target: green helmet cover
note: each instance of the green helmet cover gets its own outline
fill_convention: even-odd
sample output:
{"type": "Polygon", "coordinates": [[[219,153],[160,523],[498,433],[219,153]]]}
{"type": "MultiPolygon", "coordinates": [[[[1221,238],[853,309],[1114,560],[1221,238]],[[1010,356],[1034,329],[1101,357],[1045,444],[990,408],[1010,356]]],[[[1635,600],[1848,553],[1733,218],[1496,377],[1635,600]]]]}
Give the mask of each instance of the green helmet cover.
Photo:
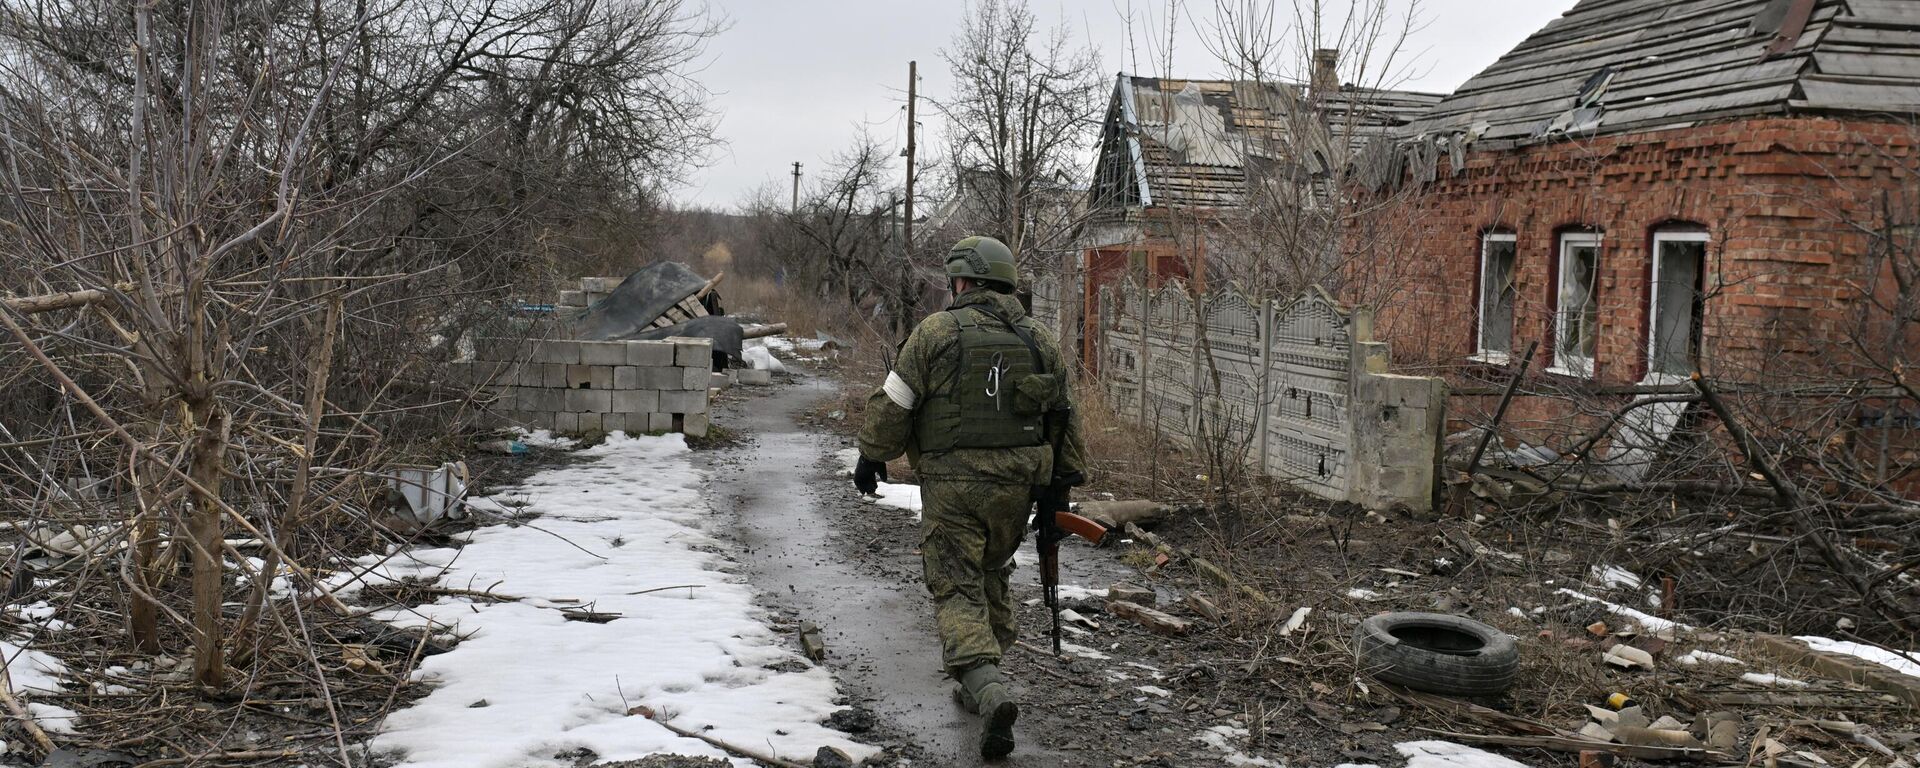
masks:
{"type": "Polygon", "coordinates": [[[952,247],[946,261],[946,273],[951,278],[963,277],[976,280],[1001,283],[1009,289],[1017,287],[1017,276],[1014,255],[1006,245],[995,238],[983,236],[971,236],[961,240],[952,247]]]}

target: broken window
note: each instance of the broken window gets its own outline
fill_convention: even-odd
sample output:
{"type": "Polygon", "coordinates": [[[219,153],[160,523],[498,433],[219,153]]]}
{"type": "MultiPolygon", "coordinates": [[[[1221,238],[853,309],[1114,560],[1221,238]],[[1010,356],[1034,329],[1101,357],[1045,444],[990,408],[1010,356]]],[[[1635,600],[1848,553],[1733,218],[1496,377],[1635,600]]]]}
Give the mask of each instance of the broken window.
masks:
{"type": "Polygon", "coordinates": [[[1561,235],[1558,269],[1554,367],[1555,372],[1586,377],[1593,375],[1598,335],[1599,316],[1596,298],[1598,283],[1598,263],[1601,241],[1600,234],[1589,232],[1572,232],[1561,235]]]}
{"type": "Polygon", "coordinates": [[[1707,234],[1703,232],[1658,232],[1655,236],[1653,275],[1650,299],[1650,328],[1647,357],[1649,374],[1691,375],[1698,346],[1698,312],[1700,305],[1700,280],[1707,242],[1707,234]]]}
{"type": "Polygon", "coordinates": [[[1510,233],[1491,233],[1483,236],[1480,270],[1480,290],[1476,357],[1487,362],[1506,363],[1511,353],[1515,296],[1514,275],[1517,237],[1510,233]]]}

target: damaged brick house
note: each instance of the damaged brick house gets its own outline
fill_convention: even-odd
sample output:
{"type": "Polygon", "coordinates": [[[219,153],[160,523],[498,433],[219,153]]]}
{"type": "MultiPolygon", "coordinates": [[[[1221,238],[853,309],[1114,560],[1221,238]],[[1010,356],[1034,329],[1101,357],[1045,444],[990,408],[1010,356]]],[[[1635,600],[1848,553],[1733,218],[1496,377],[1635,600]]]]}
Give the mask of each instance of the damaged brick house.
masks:
{"type": "MultiPolygon", "coordinates": [[[[1911,240],[1917,116],[1920,112],[1920,3],[1892,0],[1583,0],[1403,129],[1397,143],[1377,143],[1361,161],[1373,191],[1416,189],[1405,206],[1381,214],[1419,218],[1415,256],[1375,265],[1367,288],[1381,296],[1378,331],[1403,362],[1423,362],[1463,383],[1485,379],[1537,340],[1536,369],[1563,385],[1595,391],[1676,381],[1699,367],[1717,379],[1753,383],[1854,359],[1846,353],[1866,345],[1886,346],[1869,367],[1912,357],[1916,340],[1905,331],[1871,341],[1860,338],[1868,298],[1894,299],[1892,240],[1911,240]]],[[[1552,402],[1534,402],[1529,417],[1543,423],[1557,418],[1552,402]]],[[[1834,380],[1864,378],[1856,371],[1838,371],[1834,380]]],[[[1361,260],[1372,244],[1351,242],[1361,260]]]]}
{"type": "MultiPolygon", "coordinates": [[[[1185,80],[1119,75],[1102,125],[1088,207],[1080,232],[1079,246],[1085,278],[1077,291],[1084,319],[1098,317],[1098,290],[1131,275],[1147,286],[1175,277],[1203,285],[1209,280],[1244,279],[1256,257],[1237,235],[1258,197],[1271,198],[1276,189],[1305,190],[1297,199],[1300,209],[1310,209],[1331,190],[1332,172],[1375,137],[1387,135],[1438,102],[1440,95],[1341,85],[1336,70],[1337,51],[1321,51],[1316,54],[1312,82],[1304,84],[1263,81],[1185,80]]],[[[1088,362],[1098,357],[1086,349],[1088,362]]]]}

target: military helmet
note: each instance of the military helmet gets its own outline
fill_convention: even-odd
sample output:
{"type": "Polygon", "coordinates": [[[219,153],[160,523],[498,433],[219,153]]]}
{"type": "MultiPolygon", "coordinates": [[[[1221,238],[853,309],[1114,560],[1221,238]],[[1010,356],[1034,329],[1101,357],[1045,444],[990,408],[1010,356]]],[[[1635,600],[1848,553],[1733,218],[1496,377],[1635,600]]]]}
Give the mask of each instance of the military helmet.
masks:
{"type": "Polygon", "coordinates": [[[946,273],[951,278],[965,278],[1002,284],[1010,290],[1017,286],[1017,276],[1014,255],[1006,245],[995,238],[983,236],[971,236],[957,242],[949,252],[946,262],[946,273]]]}

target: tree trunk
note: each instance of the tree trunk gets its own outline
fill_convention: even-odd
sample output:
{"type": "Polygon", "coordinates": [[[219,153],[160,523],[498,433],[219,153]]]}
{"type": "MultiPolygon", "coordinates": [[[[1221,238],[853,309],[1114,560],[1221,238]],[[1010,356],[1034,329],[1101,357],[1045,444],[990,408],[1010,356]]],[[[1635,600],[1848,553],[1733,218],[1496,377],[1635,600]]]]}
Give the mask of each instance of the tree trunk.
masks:
{"type": "Polygon", "coordinates": [[[225,665],[222,652],[221,610],[224,582],[221,548],[224,536],[220,500],[225,451],[228,443],[229,417],[208,392],[189,406],[200,426],[192,451],[189,475],[201,489],[193,492],[188,523],[192,554],[192,589],[195,631],[194,680],[210,689],[224,686],[225,665]]]}

